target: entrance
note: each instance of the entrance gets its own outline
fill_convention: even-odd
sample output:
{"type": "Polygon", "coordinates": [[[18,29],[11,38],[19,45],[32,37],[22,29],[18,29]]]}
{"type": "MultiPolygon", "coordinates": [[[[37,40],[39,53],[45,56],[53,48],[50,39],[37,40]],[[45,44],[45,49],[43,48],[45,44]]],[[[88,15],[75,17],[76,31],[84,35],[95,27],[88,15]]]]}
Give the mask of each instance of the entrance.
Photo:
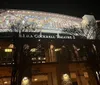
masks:
{"type": "Polygon", "coordinates": [[[32,85],[48,85],[48,75],[46,74],[36,74],[38,75],[33,75],[32,78],[32,85]]]}
{"type": "Polygon", "coordinates": [[[52,64],[40,64],[42,65],[37,65],[33,66],[32,71],[32,85],[59,85],[57,83],[57,79],[56,66],[52,64]]]}

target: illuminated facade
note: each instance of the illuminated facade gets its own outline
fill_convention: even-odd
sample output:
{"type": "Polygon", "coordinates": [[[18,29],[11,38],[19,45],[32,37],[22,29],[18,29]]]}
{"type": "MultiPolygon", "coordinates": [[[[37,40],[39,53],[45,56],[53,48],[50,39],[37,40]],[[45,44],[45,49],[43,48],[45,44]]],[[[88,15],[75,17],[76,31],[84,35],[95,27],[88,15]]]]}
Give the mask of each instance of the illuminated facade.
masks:
{"type": "MultiPolygon", "coordinates": [[[[99,57],[100,55],[100,47],[99,45],[100,41],[98,40],[87,40],[90,39],[95,39],[95,33],[91,31],[93,33],[87,31],[90,31],[84,28],[88,25],[89,20],[88,22],[87,14],[85,18],[81,19],[82,18],[73,17],[65,15],[51,13],[23,10],[1,10],[0,19],[0,71],[0,85],[42,85],[73,85],[98,85],[99,82],[100,68],[98,63],[100,59],[99,57]],[[88,32],[90,35],[87,36],[84,32],[88,32]],[[91,38],[91,34],[94,35],[91,38]]],[[[90,25],[90,30],[94,27],[95,26],[90,25]]],[[[95,19],[94,22],[92,23],[95,23],[95,19]]]]}
{"type": "Polygon", "coordinates": [[[0,24],[1,22],[0,27],[1,28],[5,30],[2,30],[2,32],[5,31],[13,32],[16,31],[14,32],[19,31],[17,30],[13,30],[14,28],[11,30],[12,29],[8,29],[12,27],[10,26],[14,24],[20,23],[20,26],[29,25],[30,25],[30,29],[24,29],[22,30],[22,27],[21,27],[18,29],[24,31],[26,31],[27,33],[28,30],[31,31],[33,30],[34,31],[32,28],[39,28],[35,30],[38,31],[42,29],[42,30],[45,29],[51,29],[49,30],[53,29],[58,30],[56,29],[66,28],[70,28],[70,26],[77,26],[79,28],[80,23],[82,20],[82,19],[74,17],[63,15],[51,13],[41,12],[33,11],[17,10],[3,10],[5,11],[1,13],[0,16],[0,21],[1,19],[0,24]]]}
{"type": "MultiPolygon", "coordinates": [[[[46,33],[50,34],[48,33],[54,34],[52,33],[56,34],[57,38],[61,38],[63,37],[58,35],[61,34],[66,34],[70,36],[68,37],[65,36],[66,40],[67,38],[70,39],[75,39],[76,36],[81,36],[81,38],[91,39],[95,39],[96,37],[96,30],[94,29],[97,29],[96,21],[94,17],[95,16],[90,15],[86,15],[81,18],[74,17],[66,15],[57,14],[53,13],[41,12],[34,11],[16,10],[1,10],[0,19],[0,32],[29,32],[37,33],[38,32],[42,33],[46,33]]],[[[41,38],[41,36],[37,36],[40,38],[41,38]]]]}

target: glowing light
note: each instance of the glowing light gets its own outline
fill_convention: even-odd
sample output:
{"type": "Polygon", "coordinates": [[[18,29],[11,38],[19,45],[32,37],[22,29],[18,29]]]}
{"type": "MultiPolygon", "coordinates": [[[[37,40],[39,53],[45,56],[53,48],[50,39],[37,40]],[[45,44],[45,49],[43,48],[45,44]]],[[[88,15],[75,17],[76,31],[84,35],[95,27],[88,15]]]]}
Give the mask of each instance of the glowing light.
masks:
{"type": "Polygon", "coordinates": [[[67,74],[63,74],[63,79],[64,81],[68,81],[69,79],[69,75],[67,74]]]}
{"type": "Polygon", "coordinates": [[[4,84],[7,84],[9,82],[5,81],[4,84]]]}
{"type": "MultiPolygon", "coordinates": [[[[75,18],[70,16],[57,14],[53,13],[41,12],[31,11],[17,10],[17,12],[16,14],[16,10],[11,10],[9,11],[8,9],[6,15],[5,13],[6,16],[10,14],[7,13],[10,12],[14,14],[14,15],[10,15],[10,17],[4,18],[10,20],[11,19],[15,16],[14,21],[18,18],[20,18],[21,21],[26,20],[27,22],[30,18],[33,19],[33,20],[28,23],[34,23],[32,22],[37,23],[37,27],[40,28],[48,28],[53,29],[51,28],[55,29],[58,28],[62,28],[66,27],[64,28],[69,28],[71,24],[72,26],[75,25],[77,22],[77,24],[81,23],[79,22],[83,20],[79,18],[75,18]],[[30,16],[26,14],[29,13],[30,13],[30,16]],[[69,22],[70,21],[72,22],[69,22]],[[47,24],[49,25],[46,25],[47,24]]],[[[4,22],[3,20],[0,26],[0,28],[4,28],[6,27],[3,27],[2,24],[5,24],[5,20],[4,22]]],[[[9,28],[9,25],[7,25],[6,28],[7,28],[9,28]]],[[[12,22],[15,24],[16,24],[16,22],[12,22]]],[[[2,17],[3,16],[0,17],[1,19],[2,17]]],[[[10,23],[11,25],[11,22],[10,23]]]]}
{"type": "Polygon", "coordinates": [[[37,49],[35,48],[33,48],[29,51],[34,52],[36,52],[37,49]]]}
{"type": "Polygon", "coordinates": [[[5,49],[5,52],[12,52],[12,49],[5,49]]]}
{"type": "Polygon", "coordinates": [[[35,78],[34,81],[35,81],[39,80],[35,78]]]}
{"type": "Polygon", "coordinates": [[[38,60],[41,60],[41,57],[38,57],[38,60]]]}
{"type": "Polygon", "coordinates": [[[24,77],[22,80],[22,84],[20,85],[29,85],[30,82],[29,81],[28,77],[24,77]]]}
{"type": "Polygon", "coordinates": [[[43,60],[46,60],[46,58],[43,58],[43,60]]]}
{"type": "Polygon", "coordinates": [[[25,24],[25,21],[23,19],[22,24],[25,24]]]}
{"type": "Polygon", "coordinates": [[[98,72],[96,71],[97,76],[98,74],[98,72]]]}
{"type": "Polygon", "coordinates": [[[24,77],[23,80],[27,80],[28,78],[29,77],[24,77]]]}
{"type": "Polygon", "coordinates": [[[56,52],[61,50],[61,48],[58,48],[54,50],[56,51],[56,52]]]}
{"type": "Polygon", "coordinates": [[[41,39],[38,39],[38,41],[41,41],[41,39]]]}

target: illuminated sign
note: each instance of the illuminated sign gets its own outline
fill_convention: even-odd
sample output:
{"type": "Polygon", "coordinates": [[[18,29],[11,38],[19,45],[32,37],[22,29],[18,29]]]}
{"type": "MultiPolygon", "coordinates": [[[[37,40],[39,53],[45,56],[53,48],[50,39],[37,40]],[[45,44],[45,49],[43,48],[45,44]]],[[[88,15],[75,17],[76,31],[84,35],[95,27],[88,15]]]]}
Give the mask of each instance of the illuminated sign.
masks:
{"type": "Polygon", "coordinates": [[[26,32],[22,33],[20,37],[23,38],[46,38],[50,39],[48,38],[54,39],[58,38],[59,39],[75,39],[75,36],[63,34],[51,33],[53,34],[47,33],[24,33],[26,32]]]}

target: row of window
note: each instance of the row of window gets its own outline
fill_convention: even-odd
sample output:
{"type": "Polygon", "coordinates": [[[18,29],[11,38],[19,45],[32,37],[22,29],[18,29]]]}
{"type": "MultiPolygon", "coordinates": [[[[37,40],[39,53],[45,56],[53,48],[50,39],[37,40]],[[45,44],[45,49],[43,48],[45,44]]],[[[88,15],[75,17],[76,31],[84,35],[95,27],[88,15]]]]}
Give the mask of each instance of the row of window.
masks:
{"type": "MultiPolygon", "coordinates": [[[[17,49],[15,48],[19,49],[19,52],[16,54],[20,55],[24,54],[28,54],[28,56],[30,56],[32,63],[39,63],[54,62],[58,62],[62,61],[62,62],[66,61],[64,62],[69,61],[85,61],[90,59],[94,59],[94,58],[98,60],[100,59],[99,56],[100,58],[99,46],[97,46],[94,44],[89,45],[88,43],[88,45],[84,45],[80,43],[79,45],[73,44],[66,44],[66,43],[61,45],[57,47],[56,43],[54,44],[55,43],[50,43],[48,41],[46,42],[49,43],[49,46],[48,44],[48,46],[44,45],[43,44],[47,43],[45,42],[46,43],[41,43],[41,41],[40,39],[37,43],[37,45],[34,41],[34,43],[33,42],[29,44],[23,44],[23,46],[21,47],[23,50],[24,51],[20,51],[20,46],[18,47],[14,47],[13,43],[12,45],[11,43],[7,48],[3,48],[2,44],[0,47],[0,64],[1,62],[6,63],[6,62],[9,63],[9,62],[12,63],[14,61],[13,56],[16,50],[17,49]],[[34,45],[35,44],[36,44],[35,47],[33,47],[32,44],[34,45]],[[13,50],[14,48],[15,50],[13,50]]],[[[59,44],[58,42],[57,44],[59,44]]]]}

